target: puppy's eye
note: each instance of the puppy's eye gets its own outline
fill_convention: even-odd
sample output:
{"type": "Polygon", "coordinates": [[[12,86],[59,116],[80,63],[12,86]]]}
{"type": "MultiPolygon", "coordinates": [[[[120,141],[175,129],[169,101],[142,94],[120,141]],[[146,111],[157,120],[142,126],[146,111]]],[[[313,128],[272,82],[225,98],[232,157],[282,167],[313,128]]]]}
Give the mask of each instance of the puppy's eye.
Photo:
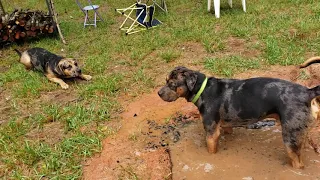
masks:
{"type": "Polygon", "coordinates": [[[170,89],[175,90],[177,86],[176,83],[172,82],[170,84],[169,82],[169,87],[170,89]]]}
{"type": "Polygon", "coordinates": [[[77,62],[74,62],[74,65],[77,66],[78,65],[77,62]]]}
{"type": "Polygon", "coordinates": [[[64,66],[64,69],[67,69],[69,70],[73,67],[71,65],[67,65],[69,66],[64,66]]]}

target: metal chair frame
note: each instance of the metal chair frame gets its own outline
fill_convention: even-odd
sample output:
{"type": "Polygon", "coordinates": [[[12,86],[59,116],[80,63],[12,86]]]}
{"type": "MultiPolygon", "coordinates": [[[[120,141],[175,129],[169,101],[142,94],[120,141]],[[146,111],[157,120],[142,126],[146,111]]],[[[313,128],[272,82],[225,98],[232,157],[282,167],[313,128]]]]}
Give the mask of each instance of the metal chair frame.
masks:
{"type": "Polygon", "coordinates": [[[143,31],[156,26],[161,23],[161,22],[149,16],[153,16],[153,14],[152,15],[148,14],[150,13],[150,8],[153,8],[151,13],[154,13],[154,5],[148,6],[145,4],[141,3],[141,1],[137,1],[137,2],[126,8],[114,9],[118,12],[126,17],[122,24],[120,25],[119,29],[125,31],[127,35],[143,31]],[[128,27],[124,27],[127,21],[128,20],[133,20],[132,24],[128,27]],[[131,17],[134,11],[136,11],[136,16],[135,18],[131,17]],[[152,23],[153,19],[156,23],[152,23]],[[149,17],[149,22],[147,22],[147,21],[149,17]],[[127,10],[129,12],[126,14],[127,10]]]}
{"type": "MultiPolygon", "coordinates": [[[[160,4],[156,2],[158,1],[156,0],[152,0],[153,4],[157,6],[163,11],[166,13],[168,13],[166,2],[165,0],[160,0],[160,4]]],[[[147,0],[147,4],[148,2],[150,0],[147,0]]]]}
{"type": "Polygon", "coordinates": [[[89,0],[87,0],[89,4],[88,6],[83,7],[79,1],[80,0],[76,0],[76,2],[79,7],[85,15],[84,24],[84,28],[89,25],[93,25],[93,26],[97,27],[97,21],[103,21],[103,19],[100,15],[98,11],[98,9],[101,7],[98,5],[93,5],[91,1],[89,0]],[[93,24],[90,20],[89,15],[89,11],[90,11],[93,10],[94,12],[94,17],[93,24]],[[100,19],[97,19],[97,15],[98,17],[100,19]]]}

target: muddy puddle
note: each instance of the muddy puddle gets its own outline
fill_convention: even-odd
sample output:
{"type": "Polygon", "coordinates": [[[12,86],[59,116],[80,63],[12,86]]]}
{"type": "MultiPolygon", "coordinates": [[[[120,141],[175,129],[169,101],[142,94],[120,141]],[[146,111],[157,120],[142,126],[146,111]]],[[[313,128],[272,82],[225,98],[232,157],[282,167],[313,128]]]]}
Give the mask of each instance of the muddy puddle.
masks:
{"type": "MultiPolygon", "coordinates": [[[[192,103],[188,103],[183,99],[169,103],[162,101],[155,91],[151,93],[142,95],[138,100],[125,104],[125,113],[122,113],[121,127],[118,133],[103,140],[103,149],[101,153],[83,163],[84,167],[84,179],[149,179],[153,180],[160,179],[188,180],[199,179],[257,180],[261,179],[298,180],[313,180],[320,179],[320,156],[314,152],[311,146],[307,144],[303,151],[305,167],[303,170],[294,169],[290,166],[288,157],[282,141],[281,127],[272,121],[249,128],[234,128],[233,134],[222,134],[219,143],[219,151],[215,154],[209,154],[206,149],[205,138],[205,132],[196,107],[192,103]]],[[[279,70],[277,66],[276,70],[271,68],[267,71],[260,71],[261,76],[280,77],[291,81],[297,74],[279,70]],[[272,71],[282,72],[277,74],[272,71]]],[[[297,80],[296,82],[309,86],[320,84],[318,78],[308,80],[297,80]]],[[[319,144],[319,127],[315,127],[313,131],[319,144]]],[[[245,78],[250,77],[250,72],[242,74],[238,78],[245,78]]],[[[256,70],[255,75],[260,74],[256,70]]]]}

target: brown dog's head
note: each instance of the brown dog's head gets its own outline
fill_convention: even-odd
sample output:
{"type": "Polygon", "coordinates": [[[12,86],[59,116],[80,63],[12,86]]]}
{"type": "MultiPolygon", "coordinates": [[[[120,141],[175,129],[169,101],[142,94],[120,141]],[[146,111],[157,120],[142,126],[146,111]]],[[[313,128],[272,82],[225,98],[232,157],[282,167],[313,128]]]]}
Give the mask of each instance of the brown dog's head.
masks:
{"type": "Polygon", "coordinates": [[[193,91],[195,87],[198,77],[201,73],[187,69],[189,68],[178,66],[180,67],[176,67],[173,71],[172,70],[166,80],[166,85],[161,88],[158,92],[158,95],[165,101],[170,102],[174,101],[180,97],[185,97],[189,101],[189,97],[193,95],[195,93],[193,91]]]}
{"type": "Polygon", "coordinates": [[[78,65],[77,61],[71,58],[64,58],[59,61],[58,66],[62,74],[63,75],[67,77],[65,78],[72,77],[79,77],[77,76],[81,75],[81,70],[78,65]]]}

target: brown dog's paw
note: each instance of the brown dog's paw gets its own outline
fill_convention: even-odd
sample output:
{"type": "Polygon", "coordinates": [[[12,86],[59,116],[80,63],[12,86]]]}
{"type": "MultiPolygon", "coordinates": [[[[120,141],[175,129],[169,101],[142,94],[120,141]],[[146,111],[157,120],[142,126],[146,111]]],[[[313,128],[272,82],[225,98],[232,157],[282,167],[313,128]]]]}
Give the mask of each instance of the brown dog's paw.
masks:
{"type": "Polygon", "coordinates": [[[61,85],[62,89],[68,89],[69,87],[69,85],[65,83],[63,85],[61,82],[60,87],[61,85]]]}
{"type": "Polygon", "coordinates": [[[292,160],[292,164],[293,168],[300,169],[304,169],[304,164],[302,163],[297,162],[293,161],[292,160]]]}
{"type": "Polygon", "coordinates": [[[81,78],[88,81],[92,79],[92,76],[88,75],[81,75],[81,78]]]}

